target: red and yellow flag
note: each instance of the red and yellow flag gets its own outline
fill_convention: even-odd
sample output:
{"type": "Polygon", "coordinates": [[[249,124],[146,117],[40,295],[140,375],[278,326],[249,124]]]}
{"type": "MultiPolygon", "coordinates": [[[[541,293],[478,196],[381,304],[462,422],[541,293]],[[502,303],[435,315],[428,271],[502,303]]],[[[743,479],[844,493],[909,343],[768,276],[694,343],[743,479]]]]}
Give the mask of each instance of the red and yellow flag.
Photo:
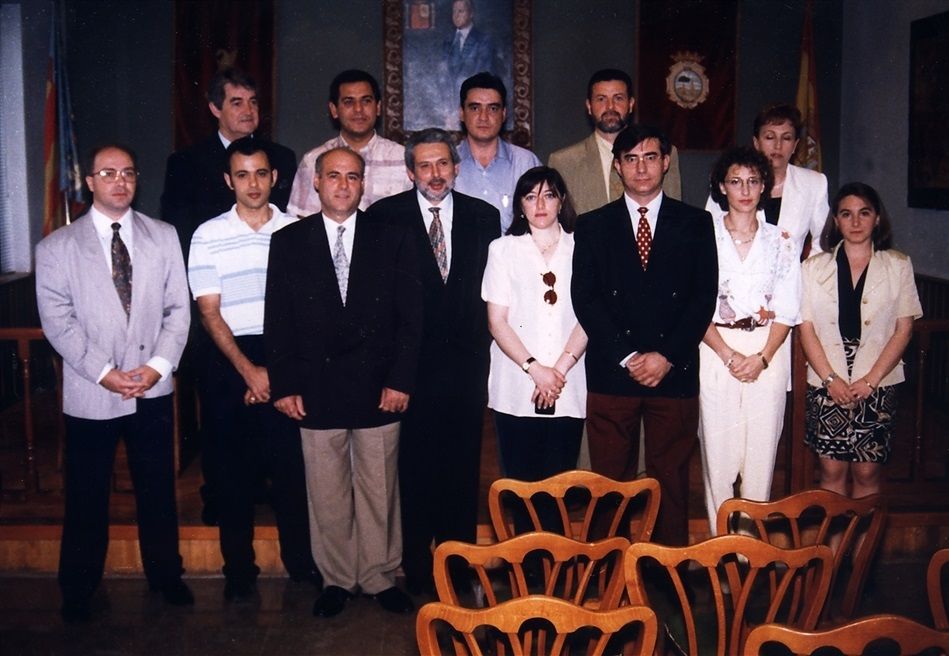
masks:
{"type": "Polygon", "coordinates": [[[796,100],[796,105],[802,115],[803,133],[796,152],[795,161],[797,165],[821,172],[822,166],[818,112],[817,81],[813,34],[813,0],[806,0],[801,50],[801,61],[796,100]]]}

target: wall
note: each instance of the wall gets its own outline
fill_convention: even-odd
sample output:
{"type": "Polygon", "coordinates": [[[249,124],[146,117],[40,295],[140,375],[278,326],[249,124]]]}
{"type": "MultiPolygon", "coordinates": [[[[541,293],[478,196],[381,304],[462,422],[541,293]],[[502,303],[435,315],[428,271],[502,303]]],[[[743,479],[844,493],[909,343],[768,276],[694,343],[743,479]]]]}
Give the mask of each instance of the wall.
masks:
{"type": "MultiPolygon", "coordinates": [[[[841,85],[840,176],[842,181],[860,180],[874,186],[880,193],[893,219],[896,246],[911,255],[917,272],[949,280],[949,211],[908,208],[907,199],[910,23],[914,20],[949,10],[947,0],[916,0],[904,3],[895,3],[888,0],[844,0],[842,75],[841,85]]],[[[932,80],[933,84],[941,84],[945,93],[949,93],[949,80],[932,80]]]]}

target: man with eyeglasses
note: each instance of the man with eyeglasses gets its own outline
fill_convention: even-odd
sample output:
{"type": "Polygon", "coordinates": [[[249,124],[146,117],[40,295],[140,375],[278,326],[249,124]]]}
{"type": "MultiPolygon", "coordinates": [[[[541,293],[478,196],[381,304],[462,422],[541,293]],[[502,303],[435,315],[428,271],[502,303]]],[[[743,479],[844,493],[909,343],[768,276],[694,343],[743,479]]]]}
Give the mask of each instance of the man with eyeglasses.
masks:
{"type": "Polygon", "coordinates": [[[109,145],[95,149],[90,156],[85,181],[92,194],[92,205],[88,213],[42,240],[36,248],[36,289],[39,314],[46,337],[63,359],[63,409],[66,432],[64,474],[66,496],[58,578],[63,597],[62,616],[67,623],[90,620],[92,597],[102,578],[108,542],[110,483],[118,438],[124,439],[135,493],[141,558],[149,586],[173,606],[193,604],[193,595],[181,579],[182,561],[179,552],[173,457],[172,374],[186,343],[190,319],[186,275],[175,228],[131,209],[138,178],[133,151],[123,146],[109,145]]]}
{"type": "Polygon", "coordinates": [[[662,492],[662,508],[653,537],[659,542],[672,545],[688,545],[688,465],[696,444],[698,421],[698,347],[712,317],[717,295],[717,252],[710,214],[665,196],[661,185],[669,166],[671,145],[661,130],[633,124],[617,136],[613,146],[614,168],[624,185],[623,197],[579,218],[575,236],[574,270],[571,290],[575,312],[589,339],[586,358],[587,387],[587,426],[592,470],[618,480],[633,480],[637,475],[640,421],[644,426],[646,474],[659,480],[662,492]]]}

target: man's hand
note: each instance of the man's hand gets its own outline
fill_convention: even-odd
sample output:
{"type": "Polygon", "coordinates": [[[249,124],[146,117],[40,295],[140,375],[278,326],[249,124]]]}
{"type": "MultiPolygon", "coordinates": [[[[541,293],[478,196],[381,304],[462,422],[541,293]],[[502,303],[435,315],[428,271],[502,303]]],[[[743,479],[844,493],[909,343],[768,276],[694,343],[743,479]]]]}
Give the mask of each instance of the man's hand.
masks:
{"type": "Polygon", "coordinates": [[[130,378],[138,383],[139,388],[133,396],[137,397],[141,397],[159,381],[161,377],[160,373],[148,365],[143,365],[126,373],[130,378]]]}
{"type": "Polygon", "coordinates": [[[631,378],[645,387],[656,387],[673,367],[664,356],[658,352],[639,353],[628,361],[626,366],[631,378]]]}
{"type": "Polygon", "coordinates": [[[409,395],[399,391],[389,388],[383,388],[380,399],[379,409],[385,412],[389,412],[398,413],[406,411],[409,401],[409,395]]]}
{"type": "Polygon", "coordinates": [[[121,395],[123,400],[127,400],[137,395],[139,396],[145,392],[138,393],[142,383],[132,379],[129,373],[124,372],[117,369],[112,369],[103,377],[99,384],[114,393],[121,395]]]}
{"type": "Polygon", "coordinates": [[[242,375],[250,395],[245,394],[245,401],[251,404],[258,403],[267,403],[270,399],[269,376],[265,367],[253,365],[242,375]]]}
{"type": "Polygon", "coordinates": [[[299,421],[306,415],[301,395],[292,395],[281,398],[274,402],[274,407],[278,410],[292,419],[299,421]]]}

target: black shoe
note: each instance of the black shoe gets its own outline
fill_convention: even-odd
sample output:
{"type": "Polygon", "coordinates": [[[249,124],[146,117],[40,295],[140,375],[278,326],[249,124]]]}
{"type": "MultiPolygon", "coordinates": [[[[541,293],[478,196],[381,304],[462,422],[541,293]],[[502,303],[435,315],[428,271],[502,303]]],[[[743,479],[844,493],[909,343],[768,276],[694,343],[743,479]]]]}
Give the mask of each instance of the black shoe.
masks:
{"type": "Polygon", "coordinates": [[[397,587],[393,586],[374,595],[376,599],[385,611],[400,614],[406,614],[414,611],[414,604],[408,595],[397,587]]]}
{"type": "Polygon", "coordinates": [[[435,596],[435,587],[433,578],[430,574],[428,577],[412,577],[406,578],[405,585],[407,590],[411,595],[416,596],[426,595],[435,596]]]}
{"type": "Polygon", "coordinates": [[[298,583],[311,583],[318,591],[322,590],[324,582],[321,573],[316,569],[307,572],[290,574],[291,581],[298,583]]]}
{"type": "Polygon", "coordinates": [[[246,600],[252,596],[256,590],[255,582],[252,580],[232,578],[226,580],[224,591],[224,596],[227,601],[241,601],[246,600]]]}
{"type": "Polygon", "coordinates": [[[344,608],[346,601],[350,599],[352,595],[344,589],[338,586],[330,585],[325,588],[313,606],[313,615],[327,618],[337,616],[344,608]]]}
{"type": "Polygon", "coordinates": [[[61,609],[61,615],[64,622],[70,624],[89,622],[92,617],[89,600],[84,599],[82,600],[64,600],[61,609]]]}
{"type": "Polygon", "coordinates": [[[172,583],[167,584],[161,587],[161,593],[166,603],[175,606],[194,605],[194,597],[191,591],[185,583],[179,579],[172,583]]]}

